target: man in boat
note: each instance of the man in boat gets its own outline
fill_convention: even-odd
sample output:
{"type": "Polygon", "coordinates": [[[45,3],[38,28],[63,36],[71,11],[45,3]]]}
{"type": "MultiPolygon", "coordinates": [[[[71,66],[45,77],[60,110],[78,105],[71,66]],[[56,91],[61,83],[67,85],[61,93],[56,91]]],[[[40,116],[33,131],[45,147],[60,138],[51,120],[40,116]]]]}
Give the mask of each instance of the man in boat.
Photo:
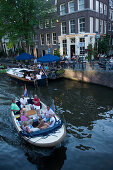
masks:
{"type": "Polygon", "coordinates": [[[50,113],[51,114],[54,116],[55,114],[52,109],[51,109],[49,105],[47,105],[47,108],[45,113],[44,114],[46,118],[48,118],[50,113]]]}
{"type": "Polygon", "coordinates": [[[13,99],[12,102],[11,107],[11,111],[15,112],[13,113],[16,114],[20,114],[20,109],[16,103],[15,99],[13,99]]]}
{"type": "Polygon", "coordinates": [[[33,103],[34,109],[35,109],[39,111],[40,109],[40,100],[38,96],[36,95],[35,94],[33,101],[34,105],[33,103]]]}
{"type": "Polygon", "coordinates": [[[21,96],[20,101],[21,105],[20,106],[21,108],[25,107],[26,104],[28,104],[27,100],[24,96],[23,94],[22,97],[21,96]]]}

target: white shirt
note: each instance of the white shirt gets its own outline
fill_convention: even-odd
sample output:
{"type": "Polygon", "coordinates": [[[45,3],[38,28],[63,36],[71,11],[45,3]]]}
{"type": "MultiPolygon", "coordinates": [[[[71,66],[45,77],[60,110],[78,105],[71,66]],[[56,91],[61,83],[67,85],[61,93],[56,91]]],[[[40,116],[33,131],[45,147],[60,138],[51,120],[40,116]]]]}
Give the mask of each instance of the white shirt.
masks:
{"type": "Polygon", "coordinates": [[[41,75],[36,74],[36,79],[41,79],[41,75]]]}
{"type": "Polygon", "coordinates": [[[56,118],[52,117],[50,118],[50,122],[51,122],[53,123],[49,125],[49,127],[53,127],[55,123],[55,119],[56,118]]]}
{"type": "Polygon", "coordinates": [[[26,98],[22,99],[24,98],[20,98],[21,108],[23,108],[23,107],[27,102],[27,99],[26,98]],[[24,104],[24,105],[23,105],[23,104],[24,104]]]}
{"type": "Polygon", "coordinates": [[[49,111],[47,109],[45,113],[47,118],[49,117],[49,113],[50,114],[54,115],[55,114],[50,108],[49,111]]]}

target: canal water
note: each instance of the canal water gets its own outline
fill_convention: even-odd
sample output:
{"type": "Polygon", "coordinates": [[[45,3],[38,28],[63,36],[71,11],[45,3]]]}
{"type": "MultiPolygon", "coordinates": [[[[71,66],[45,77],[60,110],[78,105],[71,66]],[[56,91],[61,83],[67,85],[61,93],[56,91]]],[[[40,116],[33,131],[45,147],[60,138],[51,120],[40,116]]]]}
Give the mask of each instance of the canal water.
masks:
{"type": "Polygon", "coordinates": [[[18,134],[12,122],[10,114],[10,109],[11,101],[14,97],[19,98],[24,91],[24,86],[11,81],[7,75],[0,75],[0,170],[61,170],[59,169],[66,170],[91,170],[95,169],[100,170],[113,170],[113,89],[108,88],[92,84],[85,84],[74,81],[63,79],[53,81],[49,82],[49,87],[41,87],[36,89],[31,86],[27,86],[28,93],[31,97],[36,93],[45,104],[49,104],[64,121],[66,125],[67,130],[67,134],[65,139],[59,146],[52,148],[41,148],[33,146],[25,142],[18,134]]]}

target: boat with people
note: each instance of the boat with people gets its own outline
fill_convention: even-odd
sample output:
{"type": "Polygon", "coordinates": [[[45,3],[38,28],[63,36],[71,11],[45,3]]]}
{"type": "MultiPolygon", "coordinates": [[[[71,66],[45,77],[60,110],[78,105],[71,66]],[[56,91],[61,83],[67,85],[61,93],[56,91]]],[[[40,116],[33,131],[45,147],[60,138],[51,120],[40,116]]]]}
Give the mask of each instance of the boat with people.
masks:
{"type": "Polygon", "coordinates": [[[7,72],[6,72],[8,76],[14,80],[19,81],[17,82],[22,82],[26,84],[36,85],[39,86],[43,86],[47,85],[48,81],[47,83],[47,78],[45,74],[41,72],[39,71],[41,70],[35,70],[24,68],[10,68],[10,70],[9,68],[7,72]]]}
{"type": "MultiPolygon", "coordinates": [[[[33,108],[33,99],[28,97],[26,97],[27,101],[27,105],[22,109],[26,109],[27,116],[33,121],[32,127],[30,133],[29,131],[25,129],[25,124],[23,129],[23,126],[22,119],[20,119],[21,114],[17,113],[16,113],[13,111],[11,111],[11,116],[16,129],[23,139],[29,143],[39,147],[52,147],[57,145],[61,143],[64,139],[66,135],[66,128],[63,122],[59,117],[57,114],[56,115],[54,112],[50,107],[52,113],[55,115],[49,114],[51,120],[55,120],[53,126],[52,124],[46,127],[47,124],[50,124],[45,122],[43,126],[39,126],[43,124],[38,123],[40,122],[40,117],[41,118],[42,118],[48,107],[48,106],[44,104],[44,103],[40,101],[40,110],[38,110],[38,111],[33,108]],[[33,127],[33,131],[32,129],[33,127]]],[[[19,108],[20,105],[20,100],[17,100],[16,103],[19,108]]],[[[42,122],[43,122],[43,118],[41,121],[42,122]]],[[[49,121],[51,122],[50,119],[49,121]]]]}

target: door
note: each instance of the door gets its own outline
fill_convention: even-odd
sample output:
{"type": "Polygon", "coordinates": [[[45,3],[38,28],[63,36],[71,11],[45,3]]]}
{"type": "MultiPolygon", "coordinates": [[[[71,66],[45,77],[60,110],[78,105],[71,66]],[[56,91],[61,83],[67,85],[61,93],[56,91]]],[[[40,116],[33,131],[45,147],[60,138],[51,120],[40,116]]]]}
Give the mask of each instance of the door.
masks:
{"type": "Polygon", "coordinates": [[[71,59],[74,54],[75,56],[75,45],[71,45],[70,47],[71,57],[71,59]]]}

